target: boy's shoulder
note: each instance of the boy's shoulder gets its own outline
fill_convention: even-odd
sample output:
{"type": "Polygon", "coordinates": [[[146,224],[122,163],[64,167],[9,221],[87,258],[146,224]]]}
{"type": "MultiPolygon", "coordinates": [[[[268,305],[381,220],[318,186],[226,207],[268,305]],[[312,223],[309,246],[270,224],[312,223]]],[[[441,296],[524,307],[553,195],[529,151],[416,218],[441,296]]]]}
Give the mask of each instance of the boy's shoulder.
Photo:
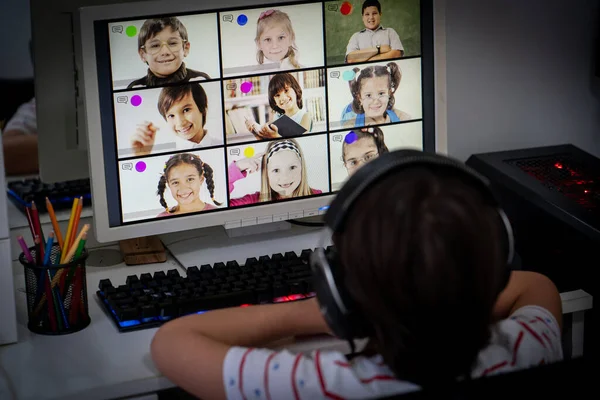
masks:
{"type": "Polygon", "coordinates": [[[186,77],[189,81],[190,80],[197,78],[207,79],[211,79],[209,75],[206,73],[188,68],[187,68],[186,77]]]}
{"type": "Polygon", "coordinates": [[[479,353],[472,376],[477,377],[491,375],[561,361],[563,356],[560,328],[554,316],[547,309],[537,306],[525,306],[516,311],[507,319],[500,321],[492,326],[490,344],[479,353]]]}

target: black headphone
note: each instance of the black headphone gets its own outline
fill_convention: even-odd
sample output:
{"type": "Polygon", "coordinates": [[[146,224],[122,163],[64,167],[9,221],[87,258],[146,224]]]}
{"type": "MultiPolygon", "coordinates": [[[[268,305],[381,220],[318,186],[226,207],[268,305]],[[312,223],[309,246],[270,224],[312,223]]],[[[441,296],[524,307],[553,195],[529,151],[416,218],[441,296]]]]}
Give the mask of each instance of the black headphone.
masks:
{"type": "MultiPolygon", "coordinates": [[[[497,210],[504,224],[506,236],[505,243],[507,266],[499,293],[506,285],[510,276],[511,267],[514,257],[514,239],[511,224],[493,192],[487,179],[460,161],[442,155],[414,150],[399,150],[386,153],[364,165],[349,178],[333,200],[324,218],[327,235],[343,231],[346,219],[357,198],[377,181],[391,173],[399,171],[404,168],[419,165],[440,167],[450,169],[463,176],[478,187],[485,197],[497,210]]],[[[328,251],[320,246],[312,253],[310,261],[316,295],[322,314],[335,336],[349,341],[370,336],[371,330],[370,326],[358,310],[353,299],[341,282],[339,260],[334,247],[328,251]]]]}

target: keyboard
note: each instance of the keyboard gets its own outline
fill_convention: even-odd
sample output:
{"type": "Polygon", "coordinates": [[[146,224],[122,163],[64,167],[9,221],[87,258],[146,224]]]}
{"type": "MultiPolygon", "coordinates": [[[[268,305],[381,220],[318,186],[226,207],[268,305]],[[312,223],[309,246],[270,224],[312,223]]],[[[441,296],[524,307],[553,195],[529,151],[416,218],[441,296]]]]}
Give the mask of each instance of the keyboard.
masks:
{"type": "Polygon", "coordinates": [[[91,200],[90,179],[85,179],[77,180],[53,183],[54,184],[45,183],[36,178],[8,182],[7,189],[8,196],[17,207],[23,211],[30,206],[32,202],[35,202],[38,212],[43,213],[47,212],[45,199],[48,197],[55,211],[69,209],[72,207],[74,198],[79,197],[83,197],[83,206],[91,206],[91,200]]]}
{"type": "Polygon", "coordinates": [[[157,327],[165,322],[181,316],[222,308],[294,301],[305,299],[315,296],[309,261],[312,249],[304,249],[299,256],[294,251],[249,258],[240,266],[237,261],[220,262],[189,267],[183,277],[177,269],[127,276],[126,281],[114,283],[109,279],[101,279],[96,293],[103,307],[120,332],[124,332],[157,327]]]}

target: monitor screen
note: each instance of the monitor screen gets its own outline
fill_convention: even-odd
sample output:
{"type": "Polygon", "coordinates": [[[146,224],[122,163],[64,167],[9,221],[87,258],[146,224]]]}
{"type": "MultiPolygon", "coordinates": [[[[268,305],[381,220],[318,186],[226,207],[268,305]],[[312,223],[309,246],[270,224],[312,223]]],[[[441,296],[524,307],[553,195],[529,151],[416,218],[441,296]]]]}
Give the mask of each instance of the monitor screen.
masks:
{"type": "Polygon", "coordinates": [[[218,224],[234,227],[321,214],[337,191],[358,168],[384,152],[408,147],[434,152],[433,51],[431,1],[417,0],[359,1],[243,2],[205,2],[201,4],[149,3],[93,7],[81,10],[82,47],[92,186],[98,239],[125,238],[218,224]]]}

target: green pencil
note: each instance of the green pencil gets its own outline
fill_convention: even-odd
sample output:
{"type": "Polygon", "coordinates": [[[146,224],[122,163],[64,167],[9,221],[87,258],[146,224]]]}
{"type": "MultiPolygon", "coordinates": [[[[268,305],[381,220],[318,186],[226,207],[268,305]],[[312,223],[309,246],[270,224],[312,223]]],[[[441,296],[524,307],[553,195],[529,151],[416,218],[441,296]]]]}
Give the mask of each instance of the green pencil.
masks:
{"type": "MultiPolygon", "coordinates": [[[[85,246],[87,235],[87,233],[84,233],[81,238],[78,244],[73,260],[77,260],[81,255],[85,246]]],[[[68,289],[71,283],[72,279],[75,274],[75,269],[76,271],[77,266],[72,266],[66,278],[65,287],[65,291],[69,291],[68,290],[68,289]]],[[[65,296],[66,296],[66,292],[65,292],[65,296]]],[[[73,307],[73,305],[70,306],[73,307]]]]}

